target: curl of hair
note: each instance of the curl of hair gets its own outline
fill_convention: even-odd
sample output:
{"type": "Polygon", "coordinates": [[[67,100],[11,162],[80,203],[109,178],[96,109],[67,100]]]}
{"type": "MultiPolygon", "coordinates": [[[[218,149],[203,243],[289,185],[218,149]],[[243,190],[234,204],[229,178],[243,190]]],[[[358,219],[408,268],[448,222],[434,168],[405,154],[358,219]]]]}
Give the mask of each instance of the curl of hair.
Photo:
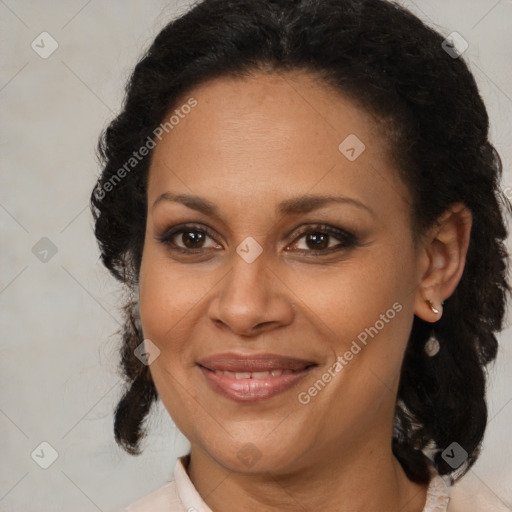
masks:
{"type": "MultiPolygon", "coordinates": [[[[434,325],[415,317],[404,359],[397,400],[392,448],[411,481],[428,482],[430,460],[440,474],[460,478],[477,459],[487,420],[485,396],[485,366],[497,356],[496,332],[501,330],[509,285],[506,279],[508,257],[504,244],[507,232],[504,222],[504,207],[510,212],[510,203],[500,191],[501,162],[488,137],[488,116],[474,79],[462,58],[452,59],[441,46],[444,37],[398,5],[381,0],[204,0],[168,24],[159,34],[135,68],[127,85],[123,110],[104,131],[97,147],[103,168],[90,200],[102,261],[109,271],[131,291],[137,286],[144,240],[147,203],[146,188],[151,152],[119,180],[119,171],[133,156],[133,151],[143,146],[166,117],[198,85],[220,76],[250,77],[252,71],[282,72],[305,69],[374,115],[381,122],[401,177],[410,189],[413,199],[411,208],[414,237],[432,225],[451,203],[462,202],[470,209],[474,220],[464,273],[454,293],[445,301],[443,317],[434,325]],[[442,451],[455,440],[469,453],[462,467],[455,470],[442,458],[442,451]],[[435,357],[427,357],[423,347],[431,335],[439,341],[441,349],[435,357]]],[[[142,433],[141,425],[157,396],[149,370],[136,359],[132,350],[144,339],[132,304],[127,304],[121,363],[128,387],[115,412],[115,438],[129,453],[136,453],[142,433]]]]}
{"type": "Polygon", "coordinates": [[[152,380],[148,365],[144,364],[134,355],[137,347],[143,342],[142,331],[138,314],[137,301],[132,298],[123,306],[125,321],[120,334],[123,341],[120,365],[125,376],[131,384],[121,398],[117,405],[114,416],[114,433],[117,443],[133,456],[141,453],[139,445],[145,434],[143,427],[143,421],[149,413],[152,405],[157,399],[157,392],[152,380]]]}

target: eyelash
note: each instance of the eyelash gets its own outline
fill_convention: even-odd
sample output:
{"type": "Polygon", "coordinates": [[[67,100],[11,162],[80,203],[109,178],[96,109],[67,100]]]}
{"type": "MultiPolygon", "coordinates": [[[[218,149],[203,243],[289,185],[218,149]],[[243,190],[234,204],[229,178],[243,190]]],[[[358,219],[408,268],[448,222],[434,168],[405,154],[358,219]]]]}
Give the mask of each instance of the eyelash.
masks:
{"type": "MultiPolygon", "coordinates": [[[[358,241],[355,235],[344,230],[323,224],[311,225],[299,232],[292,243],[295,243],[306,235],[311,234],[326,234],[339,240],[340,245],[321,250],[298,249],[294,251],[303,254],[324,256],[329,254],[362,245],[358,241]]],[[[175,236],[186,232],[201,233],[206,235],[215,241],[213,233],[209,228],[192,224],[186,224],[184,225],[174,226],[155,239],[166,246],[172,251],[188,255],[195,255],[199,254],[205,250],[205,248],[187,249],[177,246],[172,240],[175,236]]]]}

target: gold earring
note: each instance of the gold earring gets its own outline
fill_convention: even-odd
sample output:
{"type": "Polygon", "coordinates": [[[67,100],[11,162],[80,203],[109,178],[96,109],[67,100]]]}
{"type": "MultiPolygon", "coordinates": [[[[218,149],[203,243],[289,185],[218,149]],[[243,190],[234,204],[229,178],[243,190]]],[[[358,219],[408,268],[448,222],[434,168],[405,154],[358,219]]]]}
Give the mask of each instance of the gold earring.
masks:
{"type": "Polygon", "coordinates": [[[430,307],[432,311],[436,314],[439,314],[439,311],[430,300],[427,299],[426,301],[430,307]]]}

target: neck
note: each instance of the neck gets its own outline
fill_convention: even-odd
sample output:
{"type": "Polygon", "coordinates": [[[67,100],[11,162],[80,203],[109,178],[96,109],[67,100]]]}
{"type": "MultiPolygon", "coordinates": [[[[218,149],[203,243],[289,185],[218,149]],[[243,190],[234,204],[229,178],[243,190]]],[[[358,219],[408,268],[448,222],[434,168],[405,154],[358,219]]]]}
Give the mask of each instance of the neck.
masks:
{"type": "Polygon", "coordinates": [[[332,453],[320,458],[316,453],[317,464],[309,464],[303,469],[292,472],[278,471],[244,474],[231,471],[217,462],[197,446],[192,444],[187,472],[198,492],[213,512],[264,512],[331,509],[336,510],[394,512],[421,512],[425,504],[427,485],[415,484],[408,479],[399,463],[391,452],[378,453],[374,447],[367,446],[364,450],[359,449],[339,454],[333,459],[332,453]]]}

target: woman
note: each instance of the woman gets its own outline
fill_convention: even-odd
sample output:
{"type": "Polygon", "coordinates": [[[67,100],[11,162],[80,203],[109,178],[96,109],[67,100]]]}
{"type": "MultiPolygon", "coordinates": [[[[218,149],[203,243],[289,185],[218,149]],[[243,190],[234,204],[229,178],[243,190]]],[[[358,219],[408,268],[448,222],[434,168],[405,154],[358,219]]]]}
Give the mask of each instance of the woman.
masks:
{"type": "Polygon", "coordinates": [[[103,263],[129,290],[121,356],[128,387],[115,412],[115,440],[131,454],[139,453],[144,420],[158,397],[190,444],[190,453],[177,461],[174,480],[130,507],[127,511],[213,511],[330,510],[418,512],[456,510],[447,486],[463,476],[477,459],[486,424],[485,365],[495,358],[507,292],[503,199],[499,187],[501,160],[488,139],[488,117],[474,80],[452,39],[448,41],[403,9],[384,0],[260,1],[204,0],[162,30],[131,76],[123,110],[107,129],[99,145],[104,167],[91,198],[103,263]]]}

